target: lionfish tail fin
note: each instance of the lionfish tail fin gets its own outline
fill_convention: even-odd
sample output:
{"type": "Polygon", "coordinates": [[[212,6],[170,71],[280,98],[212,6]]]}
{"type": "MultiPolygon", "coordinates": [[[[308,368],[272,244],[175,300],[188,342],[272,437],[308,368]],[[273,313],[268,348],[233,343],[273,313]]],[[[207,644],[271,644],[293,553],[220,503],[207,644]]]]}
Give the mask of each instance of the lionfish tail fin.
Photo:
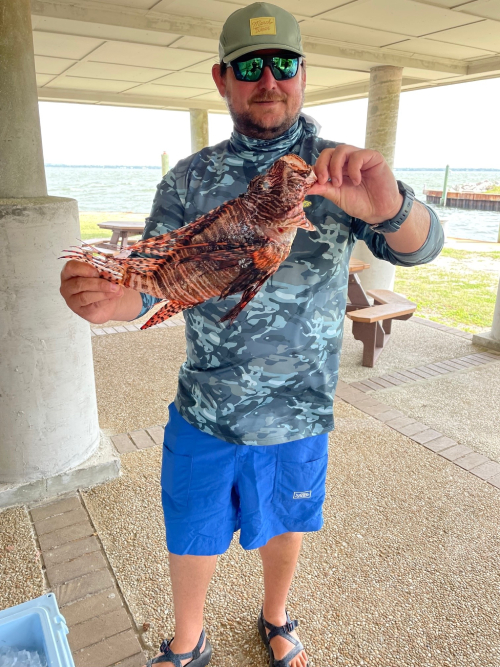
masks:
{"type": "Polygon", "coordinates": [[[120,262],[113,257],[102,253],[95,247],[85,244],[85,246],[77,247],[73,250],[63,251],[67,254],[62,255],[60,259],[78,260],[93,267],[99,271],[99,277],[119,285],[127,286],[127,269],[123,266],[121,266],[120,262]]]}
{"type": "Polygon", "coordinates": [[[68,250],[60,259],[72,259],[89,264],[99,271],[99,277],[113,283],[134,289],[147,290],[149,283],[154,277],[158,268],[164,264],[164,260],[152,258],[131,258],[105,254],[87,243],[84,247],[77,247],[73,250],[68,250]]]}

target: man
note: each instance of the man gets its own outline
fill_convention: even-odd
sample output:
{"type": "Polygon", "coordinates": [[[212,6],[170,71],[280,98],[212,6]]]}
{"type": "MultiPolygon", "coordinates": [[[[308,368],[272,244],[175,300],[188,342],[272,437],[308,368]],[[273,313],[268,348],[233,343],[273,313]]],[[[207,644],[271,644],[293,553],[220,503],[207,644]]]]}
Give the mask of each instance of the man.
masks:
{"type": "MultiPolygon", "coordinates": [[[[257,625],[275,667],[306,667],[308,658],[284,607],[302,542],[302,533],[321,529],[327,458],[327,436],[333,428],[333,397],[336,385],[346,303],[349,257],[356,239],[364,239],[376,257],[407,266],[432,261],[443,247],[442,229],[434,213],[420,203],[395,178],[380,153],[319,139],[312,121],[301,114],[306,77],[299,27],[292,15],[269,3],[256,3],[233,13],[226,21],[220,39],[220,64],[214,65],[213,77],[235,123],[231,139],[181,161],[160,183],[146,227],[145,238],[174,230],[245,191],[251,178],[264,171],[280,156],[294,152],[314,166],[318,181],[308,193],[305,210],[318,232],[299,230],[288,258],[231,326],[218,320],[239,300],[239,294],[219,302],[213,299],[186,312],[187,362],[181,367],[178,391],[165,432],[161,485],[174,600],[176,637],[162,645],[160,657],[148,662],[173,667],[207,665],[212,651],[203,631],[203,606],[217,556],[227,549],[235,531],[241,527],[240,542],[245,549],[259,548],[263,564],[265,588],[263,606],[257,625]]],[[[63,270],[61,291],[71,309],[92,323],[103,323],[109,319],[132,320],[150,310],[156,299],[100,280],[92,267],[70,260],[63,270]]]]}

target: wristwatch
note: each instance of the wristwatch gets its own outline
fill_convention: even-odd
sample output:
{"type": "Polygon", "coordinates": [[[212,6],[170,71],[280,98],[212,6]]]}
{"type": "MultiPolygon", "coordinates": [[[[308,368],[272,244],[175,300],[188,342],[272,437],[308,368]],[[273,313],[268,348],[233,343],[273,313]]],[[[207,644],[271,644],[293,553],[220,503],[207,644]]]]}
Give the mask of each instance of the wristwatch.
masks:
{"type": "Polygon", "coordinates": [[[412,208],[415,197],[414,189],[397,179],[397,183],[399,191],[403,196],[403,201],[402,206],[398,214],[393,218],[371,226],[371,229],[378,233],[392,233],[398,231],[403,223],[407,218],[412,208]]]}

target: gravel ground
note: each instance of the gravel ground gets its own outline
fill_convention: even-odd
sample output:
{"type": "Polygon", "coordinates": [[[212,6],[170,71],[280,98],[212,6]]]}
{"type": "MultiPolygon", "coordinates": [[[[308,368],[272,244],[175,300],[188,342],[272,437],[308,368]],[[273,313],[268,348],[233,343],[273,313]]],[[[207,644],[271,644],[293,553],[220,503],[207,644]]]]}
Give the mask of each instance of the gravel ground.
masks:
{"type": "Polygon", "coordinates": [[[17,605],[44,594],[44,583],[39,553],[37,549],[30,520],[25,506],[6,510],[0,513],[0,610],[17,605]]]}
{"type": "Polygon", "coordinates": [[[345,318],[343,348],[341,356],[339,376],[342,380],[348,383],[383,375],[392,371],[407,369],[434,362],[480,352],[485,349],[472,344],[469,340],[411,321],[393,321],[391,338],[378,359],[374,368],[362,367],[363,344],[352,337],[352,320],[345,318]]]}
{"type": "Polygon", "coordinates": [[[166,423],[168,419],[168,405],[174,399],[177,387],[177,378],[180,366],[185,358],[185,327],[174,327],[92,337],[95,375],[100,428],[108,435],[120,433],[166,423]]]}
{"type": "Polygon", "coordinates": [[[500,362],[494,362],[486,366],[482,366],[448,376],[442,376],[431,381],[377,392],[377,396],[381,401],[402,411],[407,415],[448,436],[495,461],[500,462],[500,362]]]}
{"type": "MultiPolygon", "coordinates": [[[[497,667],[500,662],[500,629],[498,623],[500,580],[499,491],[347,404],[336,405],[337,427],[331,439],[324,527],[320,532],[306,535],[297,573],[291,588],[288,607],[293,618],[300,618],[299,634],[309,653],[311,667],[343,666],[354,667],[497,667]]],[[[172,602],[159,489],[160,446],[122,456],[123,477],[84,493],[84,498],[138,626],[147,621],[152,626],[143,638],[153,646],[174,632],[172,602]]],[[[214,648],[212,667],[266,666],[268,662],[255,627],[262,598],[262,574],[258,552],[244,552],[237,543],[237,534],[228,552],[220,557],[206,605],[206,629],[214,648]]]]}

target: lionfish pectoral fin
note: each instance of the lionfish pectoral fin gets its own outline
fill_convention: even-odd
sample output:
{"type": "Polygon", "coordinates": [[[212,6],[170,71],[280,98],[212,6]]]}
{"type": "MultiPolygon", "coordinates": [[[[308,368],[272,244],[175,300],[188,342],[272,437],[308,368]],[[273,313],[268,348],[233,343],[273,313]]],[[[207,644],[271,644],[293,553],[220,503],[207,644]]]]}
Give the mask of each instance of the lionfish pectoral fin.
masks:
{"type": "Polygon", "coordinates": [[[255,296],[265,282],[275,271],[273,270],[266,273],[261,274],[260,278],[245,290],[239,303],[235,306],[224,316],[219,320],[222,322],[229,320],[231,324],[239,314],[255,296]]]}
{"type": "Polygon", "coordinates": [[[221,295],[221,298],[243,291],[240,302],[223,317],[221,318],[220,323],[229,320],[231,324],[238,315],[255,296],[264,284],[276,271],[280,263],[258,269],[255,265],[240,275],[221,295]]]}
{"type": "Polygon", "coordinates": [[[141,326],[141,330],[144,330],[162,322],[187,308],[192,307],[193,304],[187,304],[174,300],[170,300],[161,308],[148,320],[141,326]]]}
{"type": "Polygon", "coordinates": [[[277,270],[281,261],[282,248],[272,241],[264,238],[259,244],[250,245],[246,247],[242,246],[242,252],[240,256],[242,260],[240,273],[235,278],[221,293],[220,299],[224,299],[228,296],[242,292],[257,284],[261,285],[271,275],[277,270]]]}

